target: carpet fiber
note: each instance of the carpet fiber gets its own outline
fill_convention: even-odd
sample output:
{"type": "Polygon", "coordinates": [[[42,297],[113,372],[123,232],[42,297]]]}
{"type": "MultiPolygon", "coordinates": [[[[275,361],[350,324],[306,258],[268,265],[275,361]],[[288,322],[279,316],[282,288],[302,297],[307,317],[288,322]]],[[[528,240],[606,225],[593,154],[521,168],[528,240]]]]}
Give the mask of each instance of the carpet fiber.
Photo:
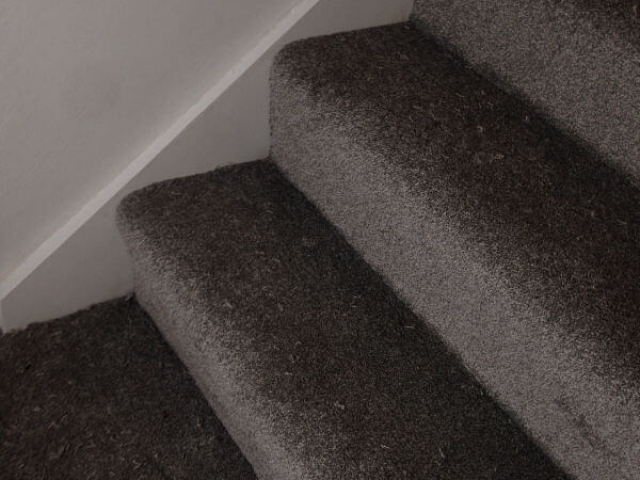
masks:
{"type": "Polygon", "coordinates": [[[419,27],[461,55],[469,65],[491,78],[502,87],[523,97],[559,125],[589,145],[594,147],[614,165],[624,171],[640,186],[640,116],[636,114],[640,109],[640,17],[638,0],[416,0],[413,18],[419,27]]]}
{"type": "Polygon", "coordinates": [[[262,480],[353,480],[494,479],[547,480],[567,478],[472,376],[434,333],[422,324],[306,199],[270,162],[254,162],[150,186],[127,197],[119,208],[119,223],[134,260],[139,298],[201,386],[262,480]]]}
{"type": "Polygon", "coordinates": [[[278,54],[272,75],[272,159],[383,277],[457,352],[486,385],[510,408],[569,471],[591,480],[640,479],[640,288],[640,190],[590,151],[548,124],[536,111],[508,95],[410,25],[397,25],[310,39],[287,46],[278,54]]]}
{"type": "Polygon", "coordinates": [[[100,305],[59,320],[30,326],[26,331],[0,336],[0,477],[9,480],[84,480],[117,479],[140,480],[256,480],[252,470],[211,410],[183,366],[163,340],[146,314],[134,300],[120,299],[100,305]]]}

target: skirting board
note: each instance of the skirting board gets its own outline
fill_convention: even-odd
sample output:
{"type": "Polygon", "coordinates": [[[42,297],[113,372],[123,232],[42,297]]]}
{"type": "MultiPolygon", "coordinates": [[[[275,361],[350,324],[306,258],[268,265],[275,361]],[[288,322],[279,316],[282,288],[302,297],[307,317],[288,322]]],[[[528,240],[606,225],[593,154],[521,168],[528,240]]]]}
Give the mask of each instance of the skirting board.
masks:
{"type": "Polygon", "coordinates": [[[133,280],[128,257],[115,227],[115,208],[123,196],[136,189],[160,180],[204,172],[225,164],[254,160],[267,156],[269,149],[269,97],[268,86],[269,70],[274,56],[282,45],[300,38],[408,20],[413,0],[302,0],[251,49],[194,105],[160,136],[137,158],[35,251],[0,286],[0,327],[5,332],[25,327],[29,324],[68,314],[92,304],[129,293],[133,288],[133,280]]]}

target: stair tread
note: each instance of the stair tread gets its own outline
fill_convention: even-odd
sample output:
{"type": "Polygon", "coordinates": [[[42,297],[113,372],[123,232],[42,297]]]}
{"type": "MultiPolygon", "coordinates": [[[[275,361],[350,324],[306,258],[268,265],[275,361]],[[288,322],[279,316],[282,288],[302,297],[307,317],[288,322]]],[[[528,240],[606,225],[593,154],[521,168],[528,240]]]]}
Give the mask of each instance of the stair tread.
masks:
{"type": "Polygon", "coordinates": [[[290,47],[281,55],[280,66],[293,57],[290,82],[304,82],[321,110],[331,101],[335,118],[322,111],[321,121],[341,127],[345,111],[349,113],[349,135],[363,138],[381,149],[387,166],[425,206],[455,223],[475,246],[483,248],[482,255],[515,283],[548,298],[547,305],[558,312],[553,318],[567,330],[601,340],[615,355],[605,358],[611,367],[622,366],[640,380],[640,290],[637,283],[640,270],[640,191],[584,149],[579,148],[522,105],[450,59],[446,54],[416,31],[404,27],[384,28],[372,31],[306,41],[290,47]],[[368,60],[343,67],[341,61],[348,55],[368,60]]]}
{"type": "Polygon", "coordinates": [[[450,342],[475,371],[549,443],[577,470],[597,472],[594,461],[606,470],[612,461],[623,478],[639,478],[638,466],[634,464],[640,449],[640,288],[640,193],[630,181],[543,120],[534,111],[478,75],[408,24],[305,40],[286,47],[277,58],[272,80],[273,158],[295,184],[337,225],[368,261],[450,342]],[[555,428],[570,426],[573,434],[555,435],[538,409],[559,420],[555,428]],[[522,387],[528,383],[541,387],[538,392],[522,387]]]}
{"type": "Polygon", "coordinates": [[[414,316],[320,214],[281,174],[271,162],[260,161],[154,185],[128,197],[119,208],[119,222],[138,266],[144,308],[170,310],[173,319],[154,314],[156,322],[176,349],[186,362],[205,391],[213,392],[214,402],[225,406],[221,417],[248,456],[260,478],[380,479],[385,478],[502,478],[543,479],[566,478],[480,386],[441,341],[414,316]]]}
{"type": "Polygon", "coordinates": [[[257,480],[250,466],[212,411],[184,367],[154,327],[151,319],[133,299],[118,298],[52,321],[30,324],[26,330],[0,335],[0,404],[1,417],[0,478],[6,480],[85,480],[89,479],[184,480],[257,480]]]}
{"type": "Polygon", "coordinates": [[[524,97],[556,122],[602,153],[615,165],[623,170],[640,186],[640,120],[636,112],[640,110],[640,4],[634,0],[567,0],[563,1],[533,0],[526,2],[514,2],[510,0],[416,0],[412,18],[424,31],[460,54],[470,64],[506,88],[524,97]]]}
{"type": "Polygon", "coordinates": [[[580,9],[582,15],[590,19],[593,24],[600,29],[606,29],[614,33],[627,36],[628,40],[640,45],[640,4],[635,0],[571,0],[576,8],[580,9]]]}

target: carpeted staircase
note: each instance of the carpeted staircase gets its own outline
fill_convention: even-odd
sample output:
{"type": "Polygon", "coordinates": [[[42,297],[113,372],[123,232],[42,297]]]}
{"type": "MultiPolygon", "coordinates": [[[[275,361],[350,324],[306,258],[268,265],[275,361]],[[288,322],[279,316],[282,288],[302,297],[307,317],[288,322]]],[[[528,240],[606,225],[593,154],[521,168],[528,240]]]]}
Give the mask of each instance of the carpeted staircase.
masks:
{"type": "Polygon", "coordinates": [[[514,2],[416,1],[413,22],[306,40],[284,47],[272,70],[272,147],[271,158],[152,185],[125,198],[119,209],[119,224],[135,265],[137,298],[188,369],[221,420],[262,480],[335,479],[522,479],[639,480],[640,474],[640,205],[637,115],[640,25],[623,16],[625,1],[599,8],[597,0],[529,1],[516,16],[514,2]],[[579,57],[589,46],[590,28],[603,43],[593,53],[602,72],[627,72],[593,85],[577,74],[586,68],[579,57]],[[553,48],[533,40],[547,36],[535,28],[548,17],[565,26],[553,48]],[[492,29],[500,26],[514,41],[503,41],[492,29]]]}
{"type": "Polygon", "coordinates": [[[146,313],[133,298],[119,298],[49,322],[33,323],[23,330],[0,335],[0,479],[8,480],[257,480],[251,467],[212,411],[183,365],[165,342],[146,313]]]}

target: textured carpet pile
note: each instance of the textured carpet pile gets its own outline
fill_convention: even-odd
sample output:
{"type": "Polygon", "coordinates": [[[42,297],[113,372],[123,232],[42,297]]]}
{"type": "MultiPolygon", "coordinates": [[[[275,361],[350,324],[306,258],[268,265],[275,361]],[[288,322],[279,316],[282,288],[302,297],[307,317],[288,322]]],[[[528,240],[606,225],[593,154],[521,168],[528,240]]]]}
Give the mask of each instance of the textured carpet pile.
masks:
{"type": "Polygon", "coordinates": [[[116,479],[139,480],[256,480],[253,471],[212,411],[183,366],[156,330],[146,313],[132,300],[121,299],[102,304],[62,319],[30,326],[26,331],[0,336],[0,478],[8,480],[87,480],[116,479]]]}
{"type": "Polygon", "coordinates": [[[212,405],[263,480],[416,479],[558,479],[566,477],[491,398],[435,334],[418,320],[307,200],[267,161],[226,168],[207,174],[160,183],[130,195],[120,206],[119,222],[135,263],[139,299],[201,386],[212,405]]]}
{"type": "Polygon", "coordinates": [[[286,47],[277,57],[272,76],[272,158],[348,240],[429,325],[433,326],[498,398],[508,406],[569,471],[584,479],[640,479],[640,240],[640,191],[599,157],[547,123],[536,111],[508,95],[410,25],[396,25],[305,40],[286,47]]]}
{"type": "Polygon", "coordinates": [[[271,75],[272,150],[268,159],[151,185],[126,197],[119,206],[117,220],[134,265],[137,300],[118,300],[0,339],[0,476],[13,479],[253,479],[270,480],[640,480],[640,33],[640,5],[631,0],[416,0],[411,22],[303,40],[285,47],[277,56],[271,75]]]}
{"type": "Polygon", "coordinates": [[[460,54],[466,62],[490,77],[502,87],[526,99],[555,122],[604,155],[610,163],[624,171],[640,186],[640,106],[640,2],[629,0],[416,0],[412,19],[427,33],[460,54]]]}

